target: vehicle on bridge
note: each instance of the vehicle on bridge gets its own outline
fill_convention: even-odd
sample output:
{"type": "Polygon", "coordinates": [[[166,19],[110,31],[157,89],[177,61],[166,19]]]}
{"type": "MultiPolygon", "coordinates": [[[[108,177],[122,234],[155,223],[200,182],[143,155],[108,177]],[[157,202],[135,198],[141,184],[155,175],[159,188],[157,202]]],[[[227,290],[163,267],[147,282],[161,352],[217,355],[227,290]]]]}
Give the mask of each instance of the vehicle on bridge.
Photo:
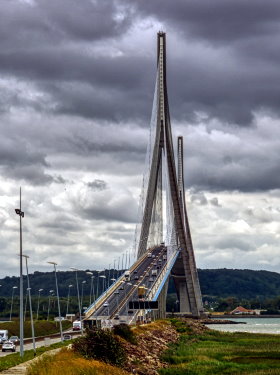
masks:
{"type": "Polygon", "coordinates": [[[130,271],[126,270],[128,271],[125,271],[124,276],[126,281],[130,281],[130,271]]]}
{"type": "Polygon", "coordinates": [[[153,269],[152,272],[152,276],[155,276],[153,277],[157,276],[157,269],[153,269]]]}
{"type": "Polygon", "coordinates": [[[139,286],[138,289],[138,296],[139,300],[144,300],[146,292],[146,290],[145,286],[139,286]]]}

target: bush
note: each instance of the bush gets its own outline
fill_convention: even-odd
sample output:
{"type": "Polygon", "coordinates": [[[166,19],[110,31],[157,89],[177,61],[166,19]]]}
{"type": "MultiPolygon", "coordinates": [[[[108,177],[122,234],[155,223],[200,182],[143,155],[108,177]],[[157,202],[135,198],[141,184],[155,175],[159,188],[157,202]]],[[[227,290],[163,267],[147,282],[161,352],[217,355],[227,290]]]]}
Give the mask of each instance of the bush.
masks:
{"type": "Polygon", "coordinates": [[[111,331],[107,330],[97,329],[92,330],[88,330],[85,336],[79,338],[74,341],[73,346],[73,350],[88,359],[96,359],[108,363],[115,365],[120,366],[125,362],[126,358],[126,354],[124,349],[120,341],[111,331]]]}
{"type": "Polygon", "coordinates": [[[136,338],[129,325],[122,323],[123,324],[115,325],[113,329],[114,334],[119,336],[123,338],[127,341],[133,344],[135,344],[137,343],[136,338]]]}

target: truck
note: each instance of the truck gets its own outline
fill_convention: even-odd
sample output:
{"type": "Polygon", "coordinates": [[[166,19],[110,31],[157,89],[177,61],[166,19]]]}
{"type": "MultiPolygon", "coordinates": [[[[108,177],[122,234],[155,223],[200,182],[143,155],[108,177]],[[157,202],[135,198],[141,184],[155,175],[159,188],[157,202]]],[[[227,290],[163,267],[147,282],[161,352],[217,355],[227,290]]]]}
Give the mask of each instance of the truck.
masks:
{"type": "Polygon", "coordinates": [[[124,276],[126,281],[130,281],[130,271],[126,270],[128,271],[125,271],[124,276]]]}
{"type": "Polygon", "coordinates": [[[4,344],[3,343],[8,340],[8,330],[0,330],[0,344],[4,344]]]}
{"type": "Polygon", "coordinates": [[[152,253],[150,251],[147,255],[148,258],[151,258],[152,257],[152,253]]]}
{"type": "Polygon", "coordinates": [[[73,328],[73,331],[81,330],[82,326],[82,322],[78,320],[75,320],[73,323],[72,330],[73,328]]]}
{"type": "Polygon", "coordinates": [[[146,290],[147,289],[143,286],[139,286],[138,289],[138,296],[139,300],[143,300],[145,296],[146,290]]]}

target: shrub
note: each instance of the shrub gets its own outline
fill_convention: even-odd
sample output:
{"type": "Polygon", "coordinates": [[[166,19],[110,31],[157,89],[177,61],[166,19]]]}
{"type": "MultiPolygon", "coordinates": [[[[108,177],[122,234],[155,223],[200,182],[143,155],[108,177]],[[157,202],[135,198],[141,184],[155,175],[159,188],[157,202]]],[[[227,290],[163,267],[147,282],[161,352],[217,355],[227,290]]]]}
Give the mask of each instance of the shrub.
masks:
{"type": "Polygon", "coordinates": [[[129,325],[122,323],[123,324],[115,325],[113,329],[114,334],[119,336],[123,338],[127,341],[133,344],[135,344],[137,343],[136,338],[129,325]]]}
{"type": "Polygon", "coordinates": [[[100,360],[104,362],[119,366],[123,364],[126,358],[126,354],[124,349],[120,341],[111,331],[107,330],[97,329],[92,330],[88,330],[85,336],[79,338],[74,341],[73,346],[73,350],[88,359],[95,359],[100,360]]]}

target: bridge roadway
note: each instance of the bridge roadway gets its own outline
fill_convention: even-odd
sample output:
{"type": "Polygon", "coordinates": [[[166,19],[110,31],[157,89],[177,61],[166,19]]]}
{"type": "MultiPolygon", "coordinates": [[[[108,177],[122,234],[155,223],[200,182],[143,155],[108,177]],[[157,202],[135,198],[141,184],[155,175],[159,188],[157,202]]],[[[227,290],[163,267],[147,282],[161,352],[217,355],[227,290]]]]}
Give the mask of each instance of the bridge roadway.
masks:
{"type": "Polygon", "coordinates": [[[150,250],[151,256],[148,256],[149,250],[140,261],[135,263],[130,269],[130,280],[125,280],[124,274],[116,283],[115,287],[111,286],[108,291],[104,295],[102,301],[100,301],[99,306],[93,307],[93,312],[88,319],[114,319],[120,316],[126,316],[135,313],[128,310],[128,302],[132,300],[138,300],[138,286],[145,286],[147,294],[150,288],[154,285],[162,269],[166,265],[167,252],[166,247],[161,245],[150,250]],[[157,270],[157,276],[152,276],[152,270],[157,270]]]}

